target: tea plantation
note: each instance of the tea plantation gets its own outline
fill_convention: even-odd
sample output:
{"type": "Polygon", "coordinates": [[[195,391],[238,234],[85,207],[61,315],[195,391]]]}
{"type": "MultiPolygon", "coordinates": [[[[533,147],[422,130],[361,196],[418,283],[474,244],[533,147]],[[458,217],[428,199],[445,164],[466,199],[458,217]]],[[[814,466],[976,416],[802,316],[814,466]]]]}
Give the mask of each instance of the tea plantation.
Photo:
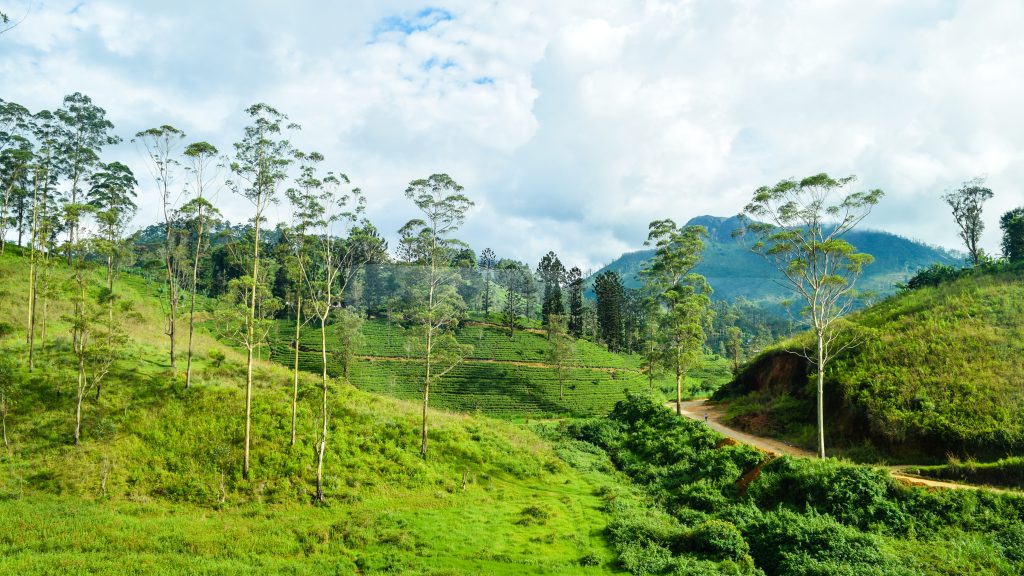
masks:
{"type": "MultiPolygon", "coordinates": [[[[585,340],[575,341],[572,365],[565,371],[563,395],[560,399],[558,372],[549,362],[550,345],[546,337],[536,332],[518,330],[511,338],[504,328],[477,323],[462,327],[456,331],[457,341],[473,347],[467,358],[434,385],[431,392],[431,405],[441,409],[483,413],[506,418],[538,418],[562,416],[588,416],[605,414],[629,391],[649,390],[651,385],[637,358],[610,352],[600,346],[585,340]]],[[[412,331],[379,319],[371,319],[363,325],[364,340],[357,349],[357,357],[349,373],[350,383],[363,390],[384,393],[401,399],[416,399],[422,396],[423,363],[418,356],[412,331]]],[[[693,393],[712,391],[731,377],[727,360],[710,355],[701,370],[694,371],[687,381],[687,391],[693,393]]],[[[313,326],[302,330],[299,358],[300,369],[319,373],[321,364],[319,327],[313,326]]],[[[280,321],[272,347],[272,359],[290,366],[294,363],[293,323],[280,321]]],[[[341,375],[343,370],[334,352],[338,349],[337,333],[328,327],[328,371],[333,376],[341,375]]],[[[653,382],[657,391],[675,390],[671,375],[660,374],[653,382]]]]}

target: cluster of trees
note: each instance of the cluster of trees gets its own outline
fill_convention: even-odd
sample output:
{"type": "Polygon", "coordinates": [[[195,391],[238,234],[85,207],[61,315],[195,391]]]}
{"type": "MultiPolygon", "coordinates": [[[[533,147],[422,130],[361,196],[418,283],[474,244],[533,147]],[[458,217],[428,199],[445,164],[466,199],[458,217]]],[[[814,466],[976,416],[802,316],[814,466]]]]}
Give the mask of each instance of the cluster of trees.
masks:
{"type": "Polygon", "coordinates": [[[17,103],[0,101],[0,254],[5,250],[8,232],[16,232],[18,244],[27,247],[29,266],[26,327],[27,365],[30,371],[36,367],[36,350],[46,348],[50,304],[55,298],[70,302],[74,311],[62,318],[71,328],[76,394],[74,442],[81,440],[81,409],[86,394],[94,388],[98,399],[103,381],[122,352],[125,338],[123,322],[128,315],[114,313],[119,299],[113,288],[117,265],[125,256],[124,232],[135,212],[136,178],[128,167],[118,162],[102,162],[102,149],[120,141],[104,111],[83,94],[75,93],[64,98],[61,108],[32,113],[17,103]],[[90,259],[105,263],[106,277],[101,291],[93,291],[90,259]],[[72,272],[70,278],[55,276],[53,262],[61,257],[72,272]]]}
{"type": "MultiPolygon", "coordinates": [[[[985,185],[984,178],[978,177],[964,182],[957,188],[944,194],[942,198],[949,205],[961,239],[966,247],[970,264],[975,267],[996,260],[980,247],[980,240],[985,227],[982,218],[984,204],[994,196],[993,191],[985,185]]],[[[1010,210],[1000,217],[1002,258],[1010,262],[1024,261],[1024,206],[1010,210]]]]}
{"type": "MultiPolygon", "coordinates": [[[[455,340],[452,329],[476,312],[484,321],[500,321],[513,337],[517,328],[538,324],[546,328],[553,343],[552,360],[562,375],[572,362],[572,339],[599,336],[596,308],[584,298],[584,276],[580,268],[566,268],[555,253],[547,253],[535,269],[485,249],[480,256],[454,236],[472,205],[454,179],[442,173],[411,182],[405,194],[422,215],[402,226],[395,256],[365,213],[367,198],[341,171],[324,170],[325,156],[296,148],[288,138],[301,128],[276,109],[261,103],[246,109],[250,121],[228,155],[209,142],[189,140],[184,132],[168,124],[140,131],[132,138],[147,166],[153,203],[160,207],[161,222],[129,235],[128,226],[136,211],[138,178],[126,164],[101,161],[105,147],[121,142],[104,110],[82,94],[68,95],[59,110],[31,112],[16,103],[0,102],[0,251],[5,250],[7,236],[14,236],[29,262],[30,278],[27,300],[27,367],[33,370],[38,351],[51,352],[47,342],[48,306],[57,296],[73,302],[73,313],[63,318],[70,325],[76,390],[74,442],[82,439],[82,412],[87,393],[95,389],[97,400],[104,380],[127,350],[125,321],[130,303],[118,301],[114,279],[126,267],[162,284],[170,383],[191,387],[197,295],[214,297],[213,323],[220,336],[247,352],[243,476],[249,479],[254,367],[280,319],[294,320],[291,443],[297,443],[298,360],[303,331],[311,325],[319,331],[322,387],[315,451],[317,463],[316,500],[324,500],[323,463],[329,448],[330,388],[337,382],[328,375],[328,354],[349,360],[359,343],[361,324],[366,315],[383,315],[415,331],[424,363],[421,453],[427,456],[430,390],[471,351],[455,340]],[[249,201],[252,213],[247,223],[233,225],[223,219],[212,199],[224,188],[249,201]],[[268,228],[267,208],[286,200],[289,220],[268,228]],[[102,287],[94,286],[99,265],[107,272],[102,287]],[[337,348],[328,350],[328,331],[337,348]],[[184,377],[178,368],[184,355],[184,377]]],[[[0,405],[5,415],[13,399],[6,386],[0,405]]]]}

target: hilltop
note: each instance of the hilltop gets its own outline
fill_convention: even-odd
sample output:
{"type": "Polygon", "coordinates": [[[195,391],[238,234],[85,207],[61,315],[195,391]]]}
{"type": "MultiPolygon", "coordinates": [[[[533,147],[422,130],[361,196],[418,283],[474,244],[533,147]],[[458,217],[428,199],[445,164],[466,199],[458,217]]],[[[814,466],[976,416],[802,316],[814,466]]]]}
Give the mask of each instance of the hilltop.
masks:
{"type": "MultiPolygon", "coordinates": [[[[947,454],[995,457],[1021,453],[1024,443],[1024,270],[1019,269],[964,275],[952,281],[902,292],[849,318],[857,345],[838,356],[826,372],[827,444],[851,447],[867,441],[889,454],[920,454],[943,459],[947,454]]],[[[730,399],[733,422],[753,431],[784,436],[800,443],[813,431],[813,390],[808,386],[807,363],[797,352],[809,341],[806,333],[782,343],[752,360],[731,384],[717,393],[717,399],[730,399]]]]}
{"type": "MultiPolygon", "coordinates": [[[[699,216],[690,220],[686,225],[700,225],[708,229],[709,235],[702,263],[696,267],[696,272],[705,276],[714,289],[713,298],[731,302],[741,298],[756,302],[777,302],[788,297],[787,290],[773,281],[779,274],[764,258],[750,251],[744,240],[733,237],[733,231],[744,226],[738,217],[699,216]]],[[[876,261],[866,268],[860,284],[861,289],[887,295],[895,292],[898,284],[904,282],[917,271],[933,264],[958,265],[964,260],[956,254],[882,231],[852,230],[844,238],[860,251],[873,255],[876,261]]],[[[644,264],[653,254],[653,250],[642,250],[624,254],[598,271],[595,275],[608,270],[620,273],[627,287],[638,287],[642,284],[638,274],[644,264]]]]}

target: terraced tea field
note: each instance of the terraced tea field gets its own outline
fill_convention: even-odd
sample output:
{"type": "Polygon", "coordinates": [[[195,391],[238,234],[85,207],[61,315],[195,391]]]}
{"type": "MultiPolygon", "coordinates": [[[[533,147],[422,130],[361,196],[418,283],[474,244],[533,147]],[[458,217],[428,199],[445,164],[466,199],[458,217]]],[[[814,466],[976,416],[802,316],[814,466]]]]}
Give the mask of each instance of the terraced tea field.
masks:
{"type": "MultiPolygon", "coordinates": [[[[472,345],[473,349],[467,358],[431,388],[431,405],[443,409],[471,412],[477,411],[506,418],[535,418],[606,414],[628,391],[646,390],[650,386],[638,358],[609,352],[600,346],[584,340],[576,341],[572,367],[566,371],[563,394],[560,399],[557,370],[548,363],[549,344],[545,337],[534,332],[518,331],[510,339],[506,330],[490,325],[472,324],[458,329],[456,336],[460,343],[472,345]]],[[[357,350],[357,357],[349,373],[351,383],[361,389],[405,399],[421,398],[424,367],[411,332],[381,320],[371,319],[362,327],[365,340],[357,350]]],[[[299,358],[300,368],[314,372],[320,371],[320,336],[317,326],[303,329],[299,358]]],[[[728,362],[713,356],[688,382],[690,387],[715,386],[729,379],[728,362]]],[[[295,360],[291,343],[294,325],[282,320],[272,346],[272,358],[289,366],[295,360]]],[[[337,348],[337,337],[328,332],[328,371],[333,376],[340,376],[343,369],[331,350],[337,348]]],[[[672,388],[671,377],[662,376],[655,380],[655,390],[672,388]]]]}

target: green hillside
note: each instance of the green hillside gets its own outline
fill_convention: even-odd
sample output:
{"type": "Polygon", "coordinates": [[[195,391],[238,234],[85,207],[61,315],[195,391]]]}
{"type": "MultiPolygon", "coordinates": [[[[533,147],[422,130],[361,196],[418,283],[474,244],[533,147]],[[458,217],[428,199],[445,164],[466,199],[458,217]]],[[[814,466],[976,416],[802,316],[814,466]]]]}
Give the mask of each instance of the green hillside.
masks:
{"type": "MultiPolygon", "coordinates": [[[[777,301],[788,297],[785,289],[772,280],[778,277],[778,272],[760,256],[752,252],[742,239],[733,238],[732,231],[743,226],[737,217],[700,216],[690,220],[687,225],[701,225],[708,229],[709,235],[703,261],[694,271],[705,276],[715,291],[713,297],[719,300],[733,301],[741,297],[753,301],[777,301]]],[[[873,255],[876,261],[866,268],[860,284],[861,289],[890,294],[917,271],[935,263],[958,266],[963,259],[942,249],[929,246],[886,232],[866,230],[853,230],[844,237],[859,250],[873,255]]],[[[628,288],[640,286],[638,274],[642,266],[653,254],[652,249],[626,253],[594,274],[609,270],[619,272],[628,288]]]]}
{"type": "MultiPolygon", "coordinates": [[[[573,365],[566,371],[564,397],[560,399],[557,370],[549,364],[550,344],[544,335],[531,331],[516,331],[511,339],[505,329],[493,325],[471,323],[458,329],[455,336],[462,343],[474,346],[468,358],[432,387],[431,404],[437,408],[467,412],[479,412],[505,418],[529,418],[604,415],[629,391],[649,390],[650,384],[638,358],[609,352],[605,348],[584,340],[575,341],[573,365]]],[[[364,340],[349,374],[351,383],[362,390],[382,393],[399,398],[413,400],[422,397],[423,364],[415,355],[411,331],[379,319],[371,319],[363,325],[364,340]]],[[[689,376],[687,386],[695,393],[709,393],[731,379],[729,361],[710,355],[702,367],[689,376]]],[[[303,330],[300,348],[300,368],[318,373],[321,365],[319,328],[313,327],[303,330]]],[[[272,358],[290,367],[294,361],[294,350],[291,346],[294,330],[294,322],[280,321],[272,349],[272,358]]],[[[332,351],[337,348],[337,335],[328,328],[329,373],[336,376],[343,372],[332,351]]],[[[656,390],[674,390],[674,383],[668,375],[659,375],[653,384],[656,390]]]]}
{"type": "MultiPolygon", "coordinates": [[[[1024,450],[1024,270],[969,275],[947,283],[900,293],[851,317],[859,344],[837,358],[826,372],[829,443],[850,446],[868,440],[889,453],[921,453],[941,458],[948,454],[1002,457],[1024,450]]],[[[768,351],[752,361],[736,381],[718,394],[722,397],[743,395],[732,407],[735,422],[760,431],[780,434],[799,440],[811,430],[813,391],[808,385],[806,361],[792,353],[806,343],[807,336],[801,336],[768,351]]]]}
{"type": "MultiPolygon", "coordinates": [[[[298,443],[289,445],[291,375],[285,368],[266,362],[258,364],[253,404],[253,474],[250,480],[240,478],[245,368],[238,354],[201,332],[192,389],[186,390],[170,374],[157,287],[130,275],[117,282],[132,337],[97,400],[91,392],[84,404],[83,444],[73,445],[74,373],[66,326],[59,319],[71,309],[66,299],[52,296],[48,302],[48,336],[34,373],[24,369],[25,260],[9,252],[0,258],[0,324],[8,328],[0,346],[19,387],[6,425],[11,447],[0,450],[0,574],[122,573],[311,574],[606,574],[613,555],[602,536],[606,521],[597,487],[615,481],[601,474],[570,471],[547,443],[525,428],[484,417],[433,412],[432,455],[425,461],[418,456],[419,406],[337,384],[332,388],[329,448],[326,461],[327,507],[310,504],[316,471],[312,448],[317,426],[318,381],[311,375],[301,379],[298,443]]],[[[49,284],[59,288],[68,271],[54,263],[49,284]]]]}

